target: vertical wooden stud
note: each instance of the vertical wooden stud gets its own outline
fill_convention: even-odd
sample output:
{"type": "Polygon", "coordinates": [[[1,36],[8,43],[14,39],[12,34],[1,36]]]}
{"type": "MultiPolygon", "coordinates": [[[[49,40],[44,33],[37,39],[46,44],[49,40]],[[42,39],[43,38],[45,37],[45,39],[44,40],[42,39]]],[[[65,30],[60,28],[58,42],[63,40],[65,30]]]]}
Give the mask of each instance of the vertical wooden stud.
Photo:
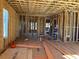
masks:
{"type": "Polygon", "coordinates": [[[78,38],[79,34],[78,36],[79,30],[79,12],[76,13],[78,13],[77,16],[77,33],[76,38],[76,42],[78,42],[78,38]]]}
{"type": "Polygon", "coordinates": [[[75,38],[74,40],[75,36],[75,25],[76,17],[76,13],[74,11],[74,19],[73,23],[74,21],[73,26],[73,42],[75,42],[75,38]]]}
{"type": "Polygon", "coordinates": [[[72,37],[73,27],[73,12],[70,12],[70,41],[72,41],[72,37]]]}

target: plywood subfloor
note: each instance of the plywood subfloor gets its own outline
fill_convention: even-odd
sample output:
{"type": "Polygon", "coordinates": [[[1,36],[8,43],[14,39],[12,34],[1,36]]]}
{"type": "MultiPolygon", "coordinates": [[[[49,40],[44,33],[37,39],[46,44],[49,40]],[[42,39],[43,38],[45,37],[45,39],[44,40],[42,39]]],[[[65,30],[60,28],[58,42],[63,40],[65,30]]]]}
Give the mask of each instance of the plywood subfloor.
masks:
{"type": "Polygon", "coordinates": [[[42,46],[40,45],[42,45],[40,41],[36,40],[29,40],[23,39],[25,40],[19,39],[21,40],[16,41],[16,45],[17,47],[21,47],[34,48],[42,48],[42,46]]]}
{"type": "MultiPolygon", "coordinates": [[[[66,43],[59,41],[52,41],[48,40],[50,41],[46,40],[41,42],[37,41],[27,41],[23,42],[25,43],[21,42],[15,44],[20,44],[29,45],[29,44],[33,46],[33,44],[34,44],[41,47],[42,48],[28,48],[24,47],[23,49],[23,47],[19,47],[18,49],[18,47],[14,48],[8,48],[4,53],[0,55],[0,59],[6,59],[4,58],[9,59],[48,59],[48,56],[50,57],[50,55],[48,55],[47,56],[46,50],[50,52],[51,55],[52,53],[52,56],[56,59],[79,59],[79,43],[75,43],[71,42],[66,43]],[[48,47],[45,51],[45,48],[42,43],[44,42],[47,44],[44,44],[48,47]]],[[[52,59],[53,59],[53,58],[51,58],[52,59]]]]}
{"type": "Polygon", "coordinates": [[[31,48],[10,48],[6,50],[2,55],[0,55],[0,59],[36,59],[38,57],[38,59],[40,59],[40,58],[43,59],[43,58],[46,58],[46,54],[45,54],[45,51],[43,49],[40,49],[38,50],[38,49],[31,49],[31,48]],[[39,56],[39,57],[38,56],[39,56]]]}
{"type": "Polygon", "coordinates": [[[79,59],[79,43],[67,42],[67,43],[59,41],[49,41],[49,42],[51,46],[50,49],[51,47],[53,54],[54,52],[55,59],[79,59]]]}

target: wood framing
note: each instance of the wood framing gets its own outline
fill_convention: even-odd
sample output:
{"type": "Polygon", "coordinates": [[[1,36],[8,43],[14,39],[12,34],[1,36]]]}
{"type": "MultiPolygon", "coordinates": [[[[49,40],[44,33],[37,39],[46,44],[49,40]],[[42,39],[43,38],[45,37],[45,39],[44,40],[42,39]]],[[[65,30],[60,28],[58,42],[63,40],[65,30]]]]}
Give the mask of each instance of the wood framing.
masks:
{"type": "Polygon", "coordinates": [[[75,1],[70,0],[72,1],[68,0],[64,1],[66,0],[63,0],[59,1],[61,0],[49,0],[51,1],[47,0],[40,0],[42,1],[38,0],[39,1],[35,0],[16,0],[8,3],[15,9],[17,13],[25,13],[31,15],[32,14],[45,15],[49,15],[57,13],[63,11],[65,8],[65,10],[78,11],[79,10],[79,6],[78,8],[79,4],[78,1],[73,0],[75,1]],[[52,10],[53,10],[53,11],[52,12],[52,10]]]}

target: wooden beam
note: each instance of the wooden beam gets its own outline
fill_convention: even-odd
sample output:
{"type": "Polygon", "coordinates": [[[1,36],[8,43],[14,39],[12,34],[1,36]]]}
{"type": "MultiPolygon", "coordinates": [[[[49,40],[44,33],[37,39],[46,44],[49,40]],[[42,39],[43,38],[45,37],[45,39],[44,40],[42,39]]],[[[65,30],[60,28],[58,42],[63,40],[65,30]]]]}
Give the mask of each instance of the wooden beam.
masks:
{"type": "Polygon", "coordinates": [[[19,2],[16,1],[16,2],[10,2],[11,4],[16,4],[20,2],[21,5],[21,8],[25,8],[24,5],[27,5],[28,3],[31,4],[29,7],[27,6],[28,8],[27,9],[29,9],[29,12],[33,12],[33,13],[36,13],[39,12],[39,13],[42,13],[43,12],[45,14],[47,12],[47,14],[50,14],[51,12],[50,10],[53,10],[54,13],[58,12],[59,9],[61,10],[61,7],[63,7],[64,9],[67,9],[72,11],[77,11],[78,7],[77,8],[74,8],[79,5],[79,3],[76,2],[67,2],[67,1],[19,1],[19,2]],[[44,7],[42,7],[44,4],[46,7],[44,8],[44,7]],[[34,6],[31,3],[33,3],[34,4],[34,6]],[[32,5],[33,7],[30,6],[32,5]],[[52,7],[54,7],[53,9],[52,7]],[[33,10],[31,11],[31,9],[33,10]],[[36,9],[36,11],[34,11],[36,9]],[[49,9],[51,9],[49,10],[49,9]],[[23,6],[23,7],[22,7],[23,6]],[[37,7],[36,6],[37,6],[37,7]],[[75,7],[74,7],[75,6],[75,7]],[[30,8],[30,9],[29,9],[30,8]],[[47,11],[48,11],[48,12],[47,11]]]}

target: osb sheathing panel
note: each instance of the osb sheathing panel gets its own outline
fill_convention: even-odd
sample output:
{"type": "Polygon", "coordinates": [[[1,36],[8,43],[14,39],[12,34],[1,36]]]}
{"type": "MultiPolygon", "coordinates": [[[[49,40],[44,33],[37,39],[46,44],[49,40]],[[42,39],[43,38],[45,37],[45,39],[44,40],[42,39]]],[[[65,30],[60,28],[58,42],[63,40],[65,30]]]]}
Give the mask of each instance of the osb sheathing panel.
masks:
{"type": "Polygon", "coordinates": [[[2,46],[3,44],[3,25],[2,22],[3,24],[2,15],[2,1],[4,0],[0,0],[0,48],[4,47],[2,46]]]}
{"type": "MultiPolygon", "coordinates": [[[[2,8],[0,10],[2,10],[4,8],[8,10],[9,14],[9,33],[8,37],[5,42],[5,46],[6,45],[9,43],[15,38],[16,34],[16,33],[18,26],[19,22],[18,24],[19,20],[18,17],[13,9],[6,1],[7,0],[3,0],[3,2],[0,2],[1,6],[2,5],[2,8]],[[2,3],[2,4],[1,4],[1,3],[2,3]]],[[[3,37],[3,24],[2,26],[3,22],[2,15],[2,11],[0,11],[1,15],[0,13],[1,17],[0,23],[1,21],[0,26],[1,27],[2,27],[0,30],[0,39],[1,37],[0,42],[0,48],[3,47],[3,41],[2,43],[3,37]],[[2,23],[2,24],[1,25],[1,23],[2,23]]]]}

